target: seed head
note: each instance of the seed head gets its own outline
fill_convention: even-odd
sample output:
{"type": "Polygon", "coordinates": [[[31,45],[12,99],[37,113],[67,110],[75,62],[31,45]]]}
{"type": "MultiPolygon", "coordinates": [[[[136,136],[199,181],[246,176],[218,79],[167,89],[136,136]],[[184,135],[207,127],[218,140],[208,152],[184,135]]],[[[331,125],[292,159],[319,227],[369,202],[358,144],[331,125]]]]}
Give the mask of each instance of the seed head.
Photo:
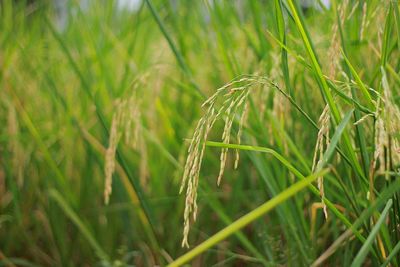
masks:
{"type": "MultiPolygon", "coordinates": [[[[189,146],[180,191],[181,193],[186,188],[183,237],[182,246],[188,247],[188,236],[190,228],[190,219],[196,220],[197,212],[197,191],[199,180],[199,175],[207,140],[210,132],[217,119],[223,118],[224,124],[224,129],[222,135],[222,143],[229,144],[231,138],[231,134],[233,123],[238,116],[239,118],[239,129],[237,133],[237,142],[240,143],[240,139],[247,114],[247,102],[251,88],[257,85],[271,84],[269,80],[265,78],[256,76],[244,76],[234,80],[220,88],[207,100],[203,103],[202,107],[207,107],[206,112],[198,122],[189,146]]],[[[227,161],[228,148],[222,147],[220,157],[220,170],[217,179],[217,184],[220,185],[227,161]]],[[[236,153],[235,167],[237,167],[239,158],[237,150],[236,153]]]]}
{"type": "Polygon", "coordinates": [[[108,204],[110,196],[112,192],[112,178],[115,168],[115,156],[118,144],[122,136],[124,136],[126,144],[135,149],[140,148],[144,149],[144,145],[142,144],[138,147],[138,141],[140,137],[141,129],[141,113],[138,98],[135,90],[133,95],[126,99],[116,101],[116,110],[113,116],[110,130],[109,143],[108,147],[106,151],[104,171],[105,173],[105,182],[104,195],[105,203],[108,204]]]}
{"type": "MultiPolygon", "coordinates": [[[[319,125],[320,129],[318,133],[313,160],[312,172],[315,172],[319,167],[322,162],[323,156],[325,150],[329,145],[330,141],[329,137],[330,123],[330,112],[329,107],[327,104],[324,108],[322,113],[319,119],[319,125]]],[[[324,193],[323,177],[318,177],[318,186],[322,200],[323,206],[323,210],[326,219],[328,217],[327,208],[324,202],[325,192],[324,193]]]]}

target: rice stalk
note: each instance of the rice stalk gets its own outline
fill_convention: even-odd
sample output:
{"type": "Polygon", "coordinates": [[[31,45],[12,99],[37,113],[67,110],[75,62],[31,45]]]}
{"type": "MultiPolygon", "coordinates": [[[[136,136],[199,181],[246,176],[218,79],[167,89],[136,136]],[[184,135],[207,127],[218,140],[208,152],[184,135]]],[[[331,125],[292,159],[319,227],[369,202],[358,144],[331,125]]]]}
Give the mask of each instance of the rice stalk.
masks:
{"type": "Polygon", "coordinates": [[[400,159],[400,149],[398,135],[400,131],[400,109],[394,102],[392,94],[390,90],[385,71],[382,68],[382,93],[376,102],[376,108],[374,130],[375,134],[374,139],[374,152],[372,161],[370,167],[370,185],[368,198],[372,201],[374,198],[374,174],[376,169],[379,174],[384,174],[387,181],[389,178],[389,171],[391,171],[390,166],[393,166],[394,171],[399,171],[400,159]]]}
{"type": "MultiPolygon", "coordinates": [[[[244,105],[243,111],[240,118],[239,128],[237,134],[237,139],[236,137],[237,144],[240,144],[241,142],[241,138],[243,130],[243,127],[246,121],[247,121],[247,117],[249,110],[249,106],[247,101],[244,105]]],[[[234,168],[237,169],[239,161],[240,156],[239,155],[239,149],[235,149],[235,159],[234,168]]]]}
{"type": "Polygon", "coordinates": [[[400,110],[394,101],[392,93],[389,87],[389,85],[386,74],[382,67],[382,83],[384,107],[383,114],[384,121],[379,124],[382,124],[378,127],[384,127],[384,131],[382,131],[386,136],[386,142],[381,143],[386,146],[390,153],[387,154],[386,165],[388,169],[390,160],[392,160],[392,164],[395,168],[399,168],[400,160],[399,131],[400,133],[400,110]]]}
{"type": "MultiPolygon", "coordinates": [[[[330,127],[330,121],[331,117],[329,111],[329,107],[330,106],[326,105],[323,110],[321,114],[318,122],[320,129],[317,136],[317,141],[315,147],[313,159],[312,171],[315,172],[322,163],[324,152],[330,143],[329,135],[330,127]]],[[[322,176],[318,178],[318,187],[323,205],[323,209],[326,220],[328,218],[327,207],[324,200],[325,198],[325,192],[324,187],[323,178],[322,176]]]]}
{"type": "MultiPolygon", "coordinates": [[[[110,131],[109,142],[105,156],[105,164],[104,168],[105,178],[104,195],[105,203],[108,204],[110,196],[112,192],[112,177],[115,170],[115,159],[117,147],[122,136],[124,135],[125,143],[134,149],[141,148],[144,152],[145,146],[140,141],[140,146],[138,145],[141,131],[141,114],[138,100],[136,94],[131,95],[133,96],[123,100],[119,99],[116,102],[116,110],[113,116],[110,131]]],[[[141,162],[141,170],[144,168],[141,162]]]]}
{"type": "Polygon", "coordinates": [[[108,147],[106,151],[104,173],[105,171],[105,185],[104,194],[105,204],[109,204],[109,198],[112,192],[112,176],[114,172],[115,168],[115,155],[118,143],[121,137],[121,132],[119,131],[121,118],[121,112],[118,108],[117,111],[113,116],[110,132],[109,143],[108,147]]]}
{"type": "MultiPolygon", "coordinates": [[[[247,104],[249,95],[251,89],[258,85],[262,86],[271,84],[270,80],[261,76],[244,76],[234,80],[220,88],[209,98],[203,103],[202,107],[207,107],[206,113],[200,119],[196,127],[189,146],[180,191],[181,194],[186,187],[186,193],[184,217],[184,224],[182,246],[189,247],[188,238],[190,227],[190,216],[195,222],[197,214],[197,191],[200,171],[205,150],[206,142],[212,128],[217,120],[222,118],[224,122],[224,127],[222,135],[222,141],[225,145],[230,143],[232,126],[235,119],[239,116],[239,130],[237,134],[237,142],[240,143],[240,139],[242,132],[242,128],[246,118],[248,110],[247,104]],[[217,107],[220,102],[221,107],[217,107]]],[[[222,148],[220,156],[220,168],[217,179],[217,185],[221,183],[227,160],[228,148],[222,148]]],[[[238,151],[236,151],[235,167],[237,167],[239,159],[238,151]]]]}

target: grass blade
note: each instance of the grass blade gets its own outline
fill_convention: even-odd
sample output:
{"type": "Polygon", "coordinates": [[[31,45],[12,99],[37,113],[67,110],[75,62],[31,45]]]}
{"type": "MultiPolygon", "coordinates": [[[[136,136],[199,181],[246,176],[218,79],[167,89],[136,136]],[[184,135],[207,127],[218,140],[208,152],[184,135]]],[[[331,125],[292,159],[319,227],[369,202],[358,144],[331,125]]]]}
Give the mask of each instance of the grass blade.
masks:
{"type": "MultiPolygon", "coordinates": [[[[279,35],[280,41],[284,46],[286,46],[286,33],[285,22],[282,5],[282,0],[275,0],[275,1],[276,22],[279,35]]],[[[281,47],[281,62],[282,72],[284,77],[284,81],[287,88],[290,96],[294,98],[294,94],[292,86],[290,84],[289,68],[288,63],[288,55],[286,49],[284,49],[284,47],[281,47]]]]}
{"type": "Polygon", "coordinates": [[[187,76],[189,77],[191,84],[197,92],[201,98],[204,98],[205,96],[201,91],[199,87],[194,81],[191,72],[182,55],[177,48],[175,44],[163,23],[154,6],[151,0],[145,0],[146,3],[150,10],[152,15],[160,29],[163,35],[167,41],[169,45],[177,60],[180,67],[187,76]]]}
{"type": "Polygon", "coordinates": [[[392,205],[393,201],[390,199],[387,203],[380,217],[376,223],[366,241],[359,251],[352,264],[351,267],[358,267],[362,265],[368,253],[372,246],[376,236],[379,232],[381,226],[384,222],[392,205]]]}
{"type": "Polygon", "coordinates": [[[381,267],[385,267],[385,266],[389,265],[389,264],[393,258],[397,255],[400,250],[400,242],[398,242],[394,248],[392,250],[384,262],[381,266],[381,267]]]}
{"type": "MultiPolygon", "coordinates": [[[[293,1],[294,0],[288,0],[289,7],[292,12],[293,18],[298,29],[300,33],[305,47],[310,57],[312,62],[312,66],[323,96],[328,105],[333,116],[334,122],[339,125],[341,118],[340,113],[331,93],[326,79],[323,73],[312,44],[309,38],[305,27],[297,10],[297,8],[293,1]]],[[[351,161],[355,171],[360,177],[366,179],[364,174],[362,170],[352,147],[349,134],[345,131],[343,136],[344,146],[344,150],[349,157],[351,161]]]]}
{"type": "Polygon", "coordinates": [[[335,103],[332,95],[330,91],[326,80],[324,76],[321,68],[315,53],[311,42],[306,31],[305,27],[304,27],[296,7],[292,0],[287,1],[292,12],[293,18],[298,29],[301,35],[303,42],[310,57],[312,62],[312,66],[318,80],[321,85],[322,93],[330,108],[336,123],[339,123],[340,119],[340,114],[338,109],[335,103]]]}
{"type": "MultiPolygon", "coordinates": [[[[245,234],[240,231],[239,231],[235,233],[235,234],[238,239],[246,249],[254,255],[264,266],[268,266],[268,262],[267,260],[262,253],[257,250],[257,249],[252,243],[245,235],[245,234]]],[[[229,217],[224,211],[222,206],[221,203],[219,203],[218,199],[213,196],[208,197],[210,207],[216,212],[221,220],[228,226],[232,223],[232,221],[229,217]]]]}
{"type": "Polygon", "coordinates": [[[342,55],[350,71],[362,93],[364,97],[367,101],[367,106],[372,110],[374,110],[375,104],[374,106],[372,98],[368,90],[362,81],[356,70],[354,68],[345,54],[342,49],[342,55]]]}
{"type": "Polygon", "coordinates": [[[234,222],[211,237],[187,253],[177,259],[173,262],[168,265],[170,267],[174,267],[181,266],[202,253],[213,246],[217,244],[255,220],[262,216],[266,214],[274,208],[294,195],[309,185],[313,181],[318,177],[327,173],[327,169],[320,172],[312,175],[300,181],[290,187],[278,195],[242,217],[234,222]]]}
{"type": "Polygon", "coordinates": [[[54,200],[56,201],[56,202],[66,215],[75,225],[93,248],[97,255],[100,259],[106,261],[106,262],[110,260],[109,256],[107,254],[101,247],[93,235],[87,227],[82,221],[77,214],[68,204],[59,192],[54,189],[51,189],[49,193],[50,197],[54,200]]]}

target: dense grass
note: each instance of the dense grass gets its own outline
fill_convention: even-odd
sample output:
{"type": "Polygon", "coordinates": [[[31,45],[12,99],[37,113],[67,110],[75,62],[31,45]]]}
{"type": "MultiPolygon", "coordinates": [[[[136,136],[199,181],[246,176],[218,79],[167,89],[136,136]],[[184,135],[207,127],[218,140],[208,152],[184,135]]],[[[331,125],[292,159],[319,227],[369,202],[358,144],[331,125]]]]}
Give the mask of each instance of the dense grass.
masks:
{"type": "Polygon", "coordinates": [[[91,1],[85,6],[76,1],[67,1],[65,24],[60,23],[59,15],[51,1],[0,1],[0,233],[0,266],[152,266],[156,265],[231,266],[400,266],[400,180],[400,112],[399,108],[400,60],[400,7],[397,1],[333,0],[329,8],[316,4],[315,8],[303,9],[297,0],[239,1],[146,1],[136,11],[120,10],[114,1],[91,1]],[[189,248],[182,247],[183,233],[187,234],[189,248]],[[180,195],[182,176],[186,179],[180,195]]]}

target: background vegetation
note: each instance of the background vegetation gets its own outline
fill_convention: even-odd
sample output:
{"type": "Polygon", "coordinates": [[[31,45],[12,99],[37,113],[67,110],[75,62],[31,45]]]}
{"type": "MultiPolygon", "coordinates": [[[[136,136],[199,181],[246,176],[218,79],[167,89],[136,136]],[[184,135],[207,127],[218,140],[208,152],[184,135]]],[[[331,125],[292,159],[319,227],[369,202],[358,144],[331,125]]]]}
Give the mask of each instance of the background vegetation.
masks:
{"type": "Polygon", "coordinates": [[[400,68],[400,9],[397,1],[332,0],[327,7],[318,1],[308,7],[295,0],[239,1],[142,1],[133,10],[121,9],[115,1],[70,1],[61,9],[49,1],[3,1],[0,6],[0,266],[148,266],[185,263],[195,266],[347,266],[400,264],[399,172],[400,160],[399,134],[400,124],[399,100],[400,68]],[[186,162],[189,144],[195,140],[199,120],[214,118],[205,100],[217,92],[213,111],[222,110],[206,139],[202,133],[195,145],[206,148],[204,154],[186,162]],[[185,219],[191,225],[188,239],[191,249],[182,246],[185,213],[191,215],[195,210],[185,212],[185,204],[198,205],[197,220],[185,219]],[[193,171],[188,178],[197,197],[179,191],[185,168],[193,171]],[[224,173],[220,185],[216,185],[221,162],[224,173]],[[229,114],[229,105],[242,104],[229,114]],[[237,152],[240,156],[238,168],[234,168],[237,152]],[[246,95],[243,101],[234,102],[242,93],[246,95]],[[192,164],[202,157],[201,167],[192,164]],[[192,252],[172,263],[193,248],[192,252]]]}

